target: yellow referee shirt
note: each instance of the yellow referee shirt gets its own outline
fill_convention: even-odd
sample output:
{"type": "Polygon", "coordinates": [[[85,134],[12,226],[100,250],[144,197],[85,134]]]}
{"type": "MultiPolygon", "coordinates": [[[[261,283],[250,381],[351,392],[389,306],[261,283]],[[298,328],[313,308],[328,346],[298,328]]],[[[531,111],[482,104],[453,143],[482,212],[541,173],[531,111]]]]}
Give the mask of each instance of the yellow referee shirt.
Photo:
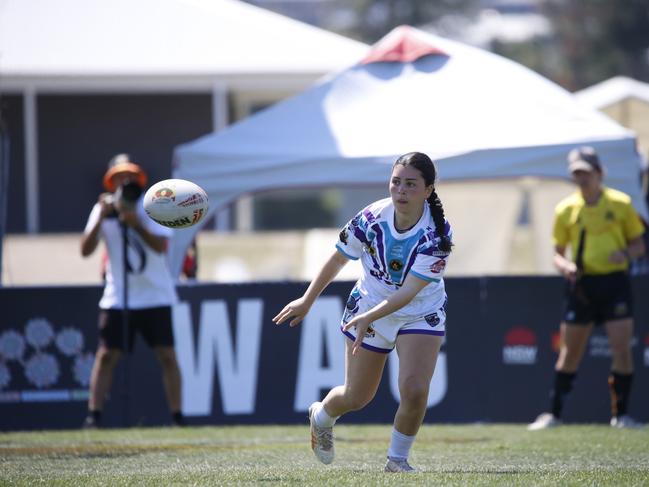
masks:
{"type": "Polygon", "coordinates": [[[584,274],[604,274],[619,271],[625,271],[630,263],[614,264],[609,262],[609,255],[616,250],[623,250],[627,248],[627,242],[641,236],[644,232],[644,227],[638,215],[632,205],[630,197],[624,193],[616,190],[604,187],[602,195],[596,205],[588,207],[579,191],[561,201],[556,207],[553,234],[553,241],[555,246],[564,247],[570,246],[574,260],[578,248],[580,231],[585,227],[585,240],[583,254],[584,274]]]}

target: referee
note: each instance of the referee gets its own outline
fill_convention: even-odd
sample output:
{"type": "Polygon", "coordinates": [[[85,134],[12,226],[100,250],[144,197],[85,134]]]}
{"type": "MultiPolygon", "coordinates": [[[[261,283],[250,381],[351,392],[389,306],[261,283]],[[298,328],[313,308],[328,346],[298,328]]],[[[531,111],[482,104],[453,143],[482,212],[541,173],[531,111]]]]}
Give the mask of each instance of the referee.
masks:
{"type": "Polygon", "coordinates": [[[604,324],[612,354],[612,365],[608,380],[611,397],[611,427],[632,428],[640,425],[627,415],[633,372],[631,342],[633,335],[633,317],[631,285],[628,272],[630,261],[645,254],[643,224],[632,206],[630,196],[603,185],[604,172],[596,151],[591,147],[581,147],[571,151],[568,156],[568,167],[578,191],[560,202],[555,209],[553,237],[555,248],[554,265],[566,279],[566,305],[560,329],[560,351],[555,367],[554,385],[550,395],[550,410],[542,414],[528,426],[528,430],[538,430],[559,425],[565,396],[570,392],[593,326],[604,324]],[[569,259],[565,252],[569,246],[573,257],[569,259]]]}

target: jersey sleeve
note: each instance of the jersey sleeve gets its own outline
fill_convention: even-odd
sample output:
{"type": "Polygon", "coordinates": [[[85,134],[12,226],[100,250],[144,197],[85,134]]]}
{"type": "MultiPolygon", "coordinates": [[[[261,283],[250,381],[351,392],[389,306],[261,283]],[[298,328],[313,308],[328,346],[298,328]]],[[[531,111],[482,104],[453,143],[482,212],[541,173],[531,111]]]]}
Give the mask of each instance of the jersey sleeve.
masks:
{"type": "Polygon", "coordinates": [[[643,235],[644,231],[644,226],[640,218],[631,203],[630,205],[626,205],[626,213],[623,222],[625,237],[627,241],[635,239],[643,235]]]}
{"type": "Polygon", "coordinates": [[[365,231],[366,226],[363,223],[362,212],[358,214],[344,226],[340,233],[336,246],[337,250],[351,260],[358,260],[362,254],[363,248],[363,244],[367,242],[367,237],[365,231]]]}
{"type": "MultiPolygon", "coordinates": [[[[410,273],[422,280],[429,282],[436,282],[442,279],[445,272],[447,263],[450,253],[439,249],[439,239],[434,239],[425,243],[418,248],[416,257],[412,267],[410,273]]],[[[447,235],[452,239],[452,231],[447,235]]]]}
{"type": "Polygon", "coordinates": [[[556,208],[554,218],[552,240],[555,247],[567,247],[570,241],[570,235],[568,226],[566,225],[564,212],[560,208],[556,208]]]}

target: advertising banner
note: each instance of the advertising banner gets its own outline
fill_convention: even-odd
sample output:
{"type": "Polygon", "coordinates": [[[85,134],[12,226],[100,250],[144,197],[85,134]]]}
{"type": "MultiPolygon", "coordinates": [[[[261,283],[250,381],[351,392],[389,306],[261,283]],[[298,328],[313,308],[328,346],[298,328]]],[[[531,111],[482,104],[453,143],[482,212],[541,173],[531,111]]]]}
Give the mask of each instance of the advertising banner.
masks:
{"type": "MultiPolygon", "coordinates": [[[[189,424],[263,424],[304,422],[309,404],[322,398],[331,387],[344,383],[344,338],[338,326],[352,282],[334,282],[325,291],[299,327],[275,326],[270,319],[288,302],[304,293],[306,283],[206,284],[179,286],[180,302],[173,311],[176,350],[181,370],[183,411],[189,424]]],[[[428,400],[427,422],[528,422],[547,407],[558,343],[563,283],[559,277],[487,277],[447,279],[448,307],[447,335],[439,357],[428,400]]],[[[0,430],[76,428],[82,424],[87,407],[88,389],[97,341],[97,305],[101,292],[99,287],[2,288],[0,296],[0,430]]],[[[124,356],[117,367],[103,417],[105,426],[161,425],[170,423],[160,370],[154,355],[139,338],[133,352],[124,356]]],[[[590,340],[575,385],[564,410],[566,422],[606,422],[610,411],[607,379],[611,356],[604,330],[597,326],[590,340]]],[[[649,421],[649,303],[641,298],[649,293],[649,279],[645,276],[634,278],[637,323],[633,346],[636,368],[630,413],[640,420],[649,421]]],[[[398,357],[395,351],[389,357],[377,395],[363,411],[347,415],[340,421],[391,423],[398,404],[398,357]]]]}

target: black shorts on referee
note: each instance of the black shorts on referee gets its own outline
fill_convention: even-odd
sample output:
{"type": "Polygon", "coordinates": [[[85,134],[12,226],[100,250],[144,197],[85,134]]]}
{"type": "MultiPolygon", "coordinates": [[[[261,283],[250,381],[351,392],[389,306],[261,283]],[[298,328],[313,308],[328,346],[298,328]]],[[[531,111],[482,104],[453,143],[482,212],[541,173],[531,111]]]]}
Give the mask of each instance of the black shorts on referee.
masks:
{"type": "Polygon", "coordinates": [[[608,321],[625,319],[633,316],[633,305],[631,284],[628,274],[624,272],[615,272],[610,274],[592,275],[585,275],[580,278],[576,287],[569,283],[566,287],[566,303],[564,315],[564,322],[571,324],[585,324],[594,323],[598,325],[608,321]]]}
{"type": "Polygon", "coordinates": [[[124,338],[124,328],[128,325],[128,351],[132,351],[136,332],[138,332],[150,347],[174,347],[174,341],[170,306],[162,306],[162,307],[128,310],[126,321],[122,309],[99,309],[99,343],[109,349],[119,349],[124,351],[125,347],[124,338]]]}

